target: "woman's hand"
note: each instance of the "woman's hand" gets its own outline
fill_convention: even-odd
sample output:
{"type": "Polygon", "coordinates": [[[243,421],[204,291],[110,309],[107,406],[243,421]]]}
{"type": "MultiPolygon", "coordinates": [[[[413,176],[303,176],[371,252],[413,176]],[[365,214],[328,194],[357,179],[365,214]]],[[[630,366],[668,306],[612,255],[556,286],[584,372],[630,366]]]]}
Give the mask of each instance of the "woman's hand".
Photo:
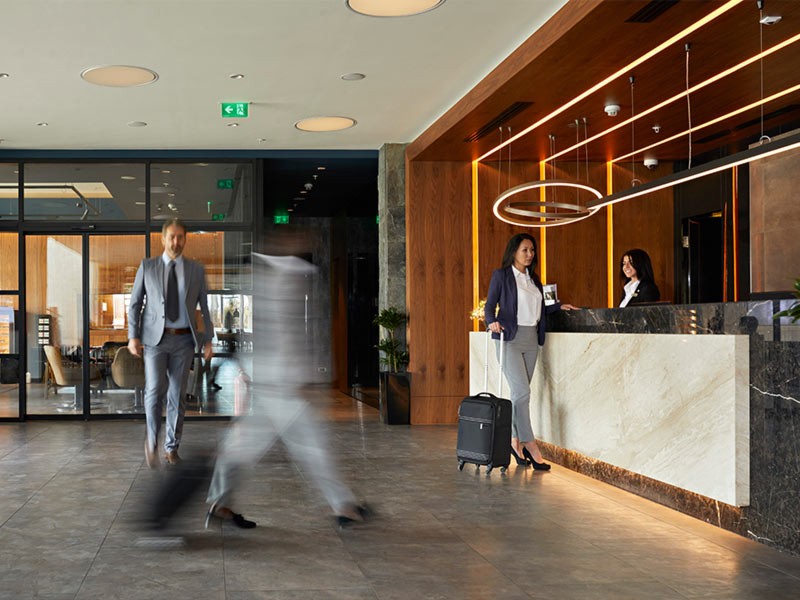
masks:
{"type": "Polygon", "coordinates": [[[496,333],[500,333],[503,328],[502,327],[498,321],[496,321],[490,324],[489,324],[488,328],[491,332],[496,333]]]}
{"type": "Polygon", "coordinates": [[[560,310],[578,310],[581,308],[570,304],[561,304],[560,308],[562,309],[560,310]]]}

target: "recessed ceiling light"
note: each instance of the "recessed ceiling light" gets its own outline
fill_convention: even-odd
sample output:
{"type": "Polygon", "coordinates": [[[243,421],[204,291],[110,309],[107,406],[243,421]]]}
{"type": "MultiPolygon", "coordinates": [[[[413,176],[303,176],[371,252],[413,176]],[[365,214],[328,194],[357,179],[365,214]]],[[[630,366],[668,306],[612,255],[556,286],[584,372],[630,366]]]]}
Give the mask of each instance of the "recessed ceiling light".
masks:
{"type": "Polygon", "coordinates": [[[169,191],[167,195],[171,197],[175,197],[176,194],[171,192],[170,193],[169,191]]]}
{"type": "Polygon", "coordinates": [[[352,10],[358,13],[370,16],[383,17],[394,17],[415,15],[432,10],[443,4],[445,0],[394,0],[390,3],[385,0],[346,0],[346,5],[352,10]]]}
{"type": "Polygon", "coordinates": [[[35,125],[42,127],[47,127],[49,124],[46,122],[39,122],[35,125]]]}
{"type": "Polygon", "coordinates": [[[228,123],[227,126],[230,127],[238,127],[239,125],[240,124],[233,122],[235,123],[228,123]]]}
{"type": "Polygon", "coordinates": [[[325,171],[326,169],[326,167],[324,166],[318,166],[317,169],[319,171],[325,171]]]}
{"type": "Polygon", "coordinates": [[[9,78],[10,76],[10,74],[3,72],[4,73],[0,73],[0,78],[9,78]]]}
{"type": "Polygon", "coordinates": [[[235,74],[231,74],[229,77],[236,80],[243,79],[245,76],[243,74],[237,73],[235,74]]]}
{"type": "Polygon", "coordinates": [[[111,65],[105,66],[93,67],[85,70],[81,73],[81,77],[88,82],[97,85],[113,87],[132,87],[146,85],[152,83],[158,79],[158,74],[152,70],[142,67],[123,65],[111,65]]]}
{"type": "Polygon", "coordinates": [[[196,165],[201,167],[205,167],[209,166],[209,163],[196,163],[196,165]]]}
{"type": "Polygon", "coordinates": [[[293,208],[289,208],[288,207],[287,212],[293,212],[294,210],[293,208]]]}
{"type": "Polygon", "coordinates": [[[146,127],[148,123],[141,121],[131,121],[126,124],[130,127],[146,127]]]}
{"type": "Polygon", "coordinates": [[[324,116],[320,117],[312,117],[301,120],[295,123],[295,127],[300,130],[310,132],[322,132],[339,131],[353,127],[357,122],[353,119],[348,117],[334,116],[324,116]]]}
{"type": "Polygon", "coordinates": [[[147,202],[141,201],[135,201],[135,205],[145,205],[146,203],[147,202]]]}
{"type": "Polygon", "coordinates": [[[268,140],[265,138],[257,138],[257,141],[260,143],[266,142],[268,140]]]}
{"type": "Polygon", "coordinates": [[[352,73],[348,73],[341,75],[341,79],[347,81],[355,81],[362,80],[367,76],[361,73],[353,72],[352,73]]]}
{"type": "Polygon", "coordinates": [[[165,174],[171,174],[172,172],[171,170],[165,169],[160,171],[162,172],[160,173],[165,174]]]}
{"type": "Polygon", "coordinates": [[[120,177],[122,180],[135,180],[136,178],[135,176],[125,175],[124,175],[120,177]]]}
{"type": "Polygon", "coordinates": [[[299,193],[302,194],[306,194],[309,193],[305,190],[300,190],[299,193]]]}
{"type": "Polygon", "coordinates": [[[306,199],[302,197],[301,197],[295,197],[294,200],[297,201],[302,201],[306,199]]]}

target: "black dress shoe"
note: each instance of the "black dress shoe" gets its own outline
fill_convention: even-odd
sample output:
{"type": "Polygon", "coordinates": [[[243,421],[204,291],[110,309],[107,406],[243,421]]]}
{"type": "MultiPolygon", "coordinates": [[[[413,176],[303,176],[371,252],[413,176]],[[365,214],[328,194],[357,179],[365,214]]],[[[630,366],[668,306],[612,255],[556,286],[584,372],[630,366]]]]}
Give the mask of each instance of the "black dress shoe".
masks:
{"type": "Polygon", "coordinates": [[[205,528],[208,529],[212,519],[218,519],[223,521],[228,520],[232,521],[237,527],[244,529],[249,529],[254,528],[257,526],[256,522],[246,519],[242,515],[231,511],[231,517],[229,518],[223,517],[217,514],[218,507],[217,503],[213,503],[206,514],[205,523],[205,528]]]}
{"type": "Polygon", "coordinates": [[[362,523],[372,516],[372,513],[366,505],[358,505],[354,507],[354,511],[360,516],[360,519],[355,519],[342,515],[337,515],[334,517],[337,524],[341,529],[357,523],[362,523]]]}
{"type": "Polygon", "coordinates": [[[532,465],[535,470],[541,470],[546,471],[551,469],[551,465],[546,463],[540,463],[534,460],[528,449],[523,447],[523,455],[530,461],[532,465]]]}
{"type": "Polygon", "coordinates": [[[512,446],[511,449],[511,453],[514,458],[516,461],[517,465],[523,466],[527,466],[529,463],[527,459],[523,458],[520,457],[516,452],[512,446]]]}

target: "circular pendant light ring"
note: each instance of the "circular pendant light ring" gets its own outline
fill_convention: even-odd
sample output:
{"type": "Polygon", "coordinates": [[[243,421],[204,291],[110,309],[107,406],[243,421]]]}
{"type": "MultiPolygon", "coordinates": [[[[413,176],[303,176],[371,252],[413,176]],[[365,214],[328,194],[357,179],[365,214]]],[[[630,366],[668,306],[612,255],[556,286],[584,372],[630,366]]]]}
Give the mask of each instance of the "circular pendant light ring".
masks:
{"type": "Polygon", "coordinates": [[[552,179],[527,182],[508,189],[499,195],[493,204],[493,213],[499,219],[510,224],[528,227],[543,227],[559,225],[575,222],[588,217],[595,213],[597,209],[592,210],[578,204],[558,202],[538,201],[513,202],[508,200],[517,194],[534,189],[544,189],[550,187],[568,187],[583,190],[595,195],[598,200],[603,197],[602,193],[588,185],[572,181],[552,179]],[[529,208],[538,208],[543,210],[529,210],[529,208]],[[567,212],[553,212],[557,210],[562,210],[567,212]]]}

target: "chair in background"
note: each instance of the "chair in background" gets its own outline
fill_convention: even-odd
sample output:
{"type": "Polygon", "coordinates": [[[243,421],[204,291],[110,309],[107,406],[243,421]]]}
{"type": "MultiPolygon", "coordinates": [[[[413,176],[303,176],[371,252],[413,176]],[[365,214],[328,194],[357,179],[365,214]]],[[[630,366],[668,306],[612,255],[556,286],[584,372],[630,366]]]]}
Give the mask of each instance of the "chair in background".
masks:
{"type": "Polygon", "coordinates": [[[116,351],[111,367],[111,373],[112,379],[115,385],[120,388],[129,389],[133,390],[134,398],[132,406],[122,409],[117,409],[116,413],[129,413],[144,412],[143,395],[143,390],[145,383],[145,377],[144,362],[142,358],[133,355],[126,346],[121,346],[116,351]]]}
{"type": "MultiPolygon", "coordinates": [[[[51,387],[57,395],[59,387],[74,387],[73,402],[60,404],[60,408],[72,410],[81,410],[82,364],[69,361],[65,362],[59,349],[51,345],[45,345],[44,349],[49,370],[48,380],[46,385],[45,396],[49,394],[51,387]]],[[[92,381],[97,381],[101,379],[100,371],[95,365],[89,364],[89,373],[90,387],[92,381]]],[[[101,403],[93,403],[93,406],[98,407],[101,403]]]]}

